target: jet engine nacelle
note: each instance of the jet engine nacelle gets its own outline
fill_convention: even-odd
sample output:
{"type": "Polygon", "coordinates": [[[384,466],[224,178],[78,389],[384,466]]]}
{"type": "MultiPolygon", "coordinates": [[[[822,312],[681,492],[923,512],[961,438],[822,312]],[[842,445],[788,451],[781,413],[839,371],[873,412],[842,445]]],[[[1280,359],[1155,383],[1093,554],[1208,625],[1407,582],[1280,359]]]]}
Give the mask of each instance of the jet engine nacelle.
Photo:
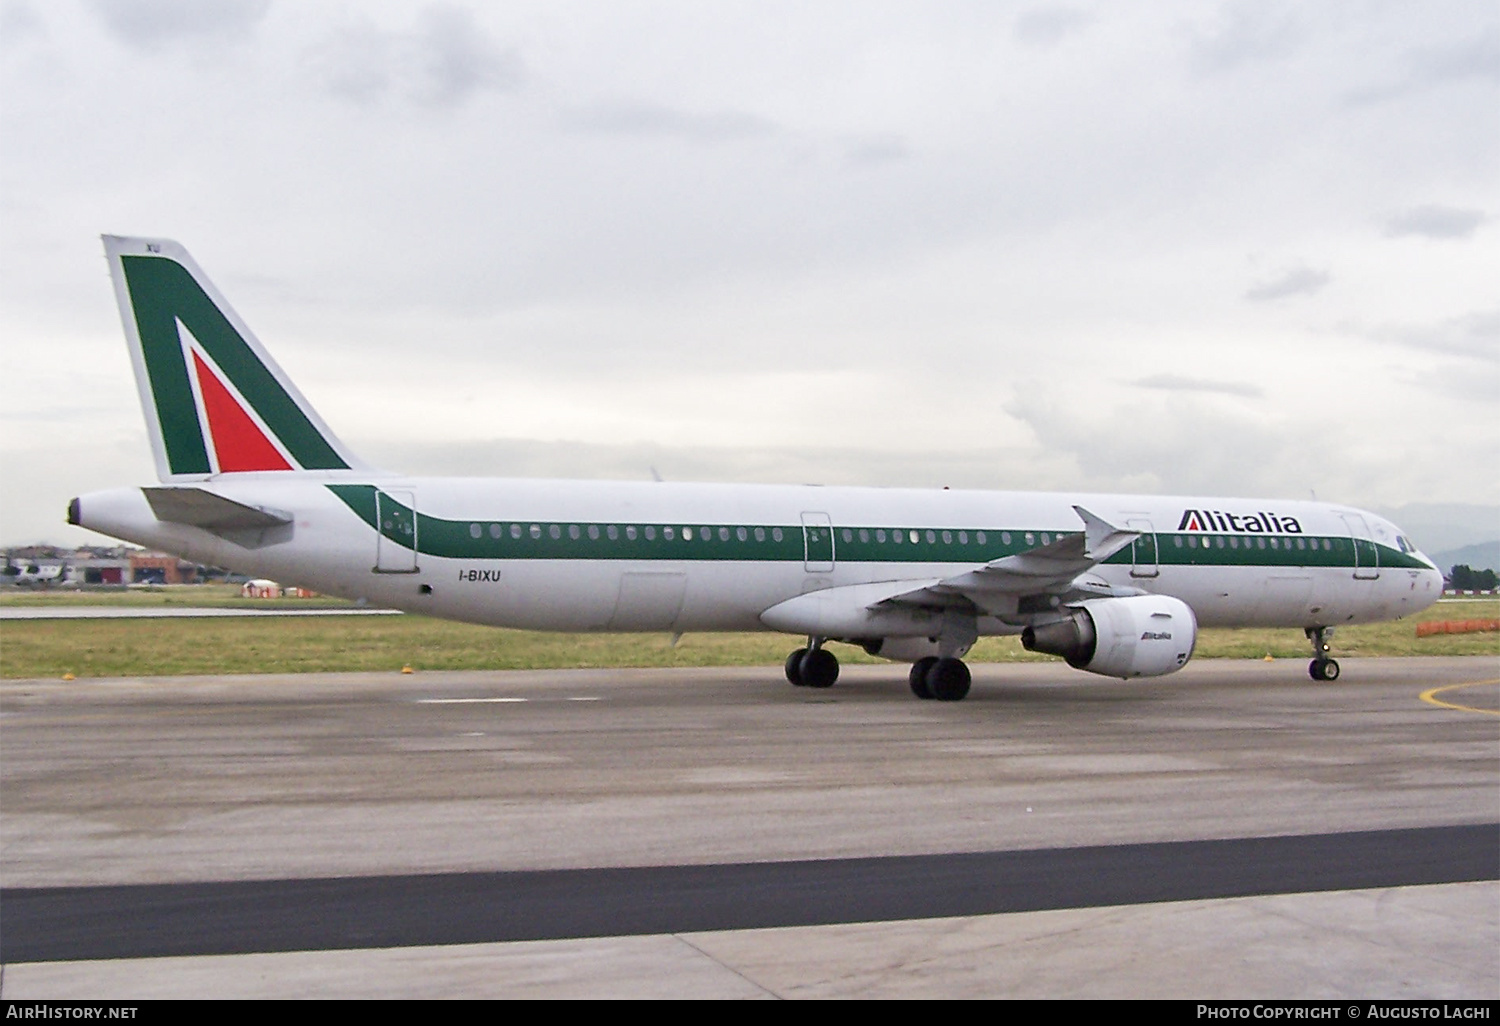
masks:
{"type": "Polygon", "coordinates": [[[1028,650],[1062,656],[1072,667],[1122,679],[1143,676],[1160,676],[1180,670],[1190,658],[1196,642],[1196,617],[1184,602],[1168,596],[1148,595],[1088,600],[1069,607],[1073,611],[1064,619],[1026,628],[1022,634],[1022,645],[1028,650]]]}

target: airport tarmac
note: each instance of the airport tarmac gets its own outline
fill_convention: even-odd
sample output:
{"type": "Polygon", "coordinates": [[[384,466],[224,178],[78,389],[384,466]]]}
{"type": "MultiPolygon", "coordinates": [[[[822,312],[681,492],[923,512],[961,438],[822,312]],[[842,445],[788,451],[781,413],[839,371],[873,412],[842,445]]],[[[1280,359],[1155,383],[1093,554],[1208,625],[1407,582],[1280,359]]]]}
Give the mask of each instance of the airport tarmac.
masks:
{"type": "Polygon", "coordinates": [[[1048,664],[977,665],[971,698],[953,704],[914,700],[899,666],[849,666],[831,691],[790,688],[776,668],[473,672],[5,682],[0,688],[1,998],[260,996],[1181,997],[1500,998],[1500,664],[1494,658],[1345,659],[1339,682],[1312,683],[1302,662],[1199,661],[1169,678],[1119,683],[1048,664]],[[530,932],[499,922],[529,898],[530,932]]]}

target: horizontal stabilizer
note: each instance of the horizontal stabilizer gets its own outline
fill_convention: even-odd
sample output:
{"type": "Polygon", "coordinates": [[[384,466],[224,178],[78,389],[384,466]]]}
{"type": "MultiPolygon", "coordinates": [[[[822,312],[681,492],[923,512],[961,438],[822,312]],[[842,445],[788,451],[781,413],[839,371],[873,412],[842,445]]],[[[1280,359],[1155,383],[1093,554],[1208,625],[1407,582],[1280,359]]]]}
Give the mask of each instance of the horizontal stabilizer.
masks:
{"type": "Polygon", "coordinates": [[[149,487],[141,489],[158,520],[189,525],[216,532],[266,529],[289,524],[294,520],[291,514],[237,502],[200,488],[186,487],[149,487]]]}

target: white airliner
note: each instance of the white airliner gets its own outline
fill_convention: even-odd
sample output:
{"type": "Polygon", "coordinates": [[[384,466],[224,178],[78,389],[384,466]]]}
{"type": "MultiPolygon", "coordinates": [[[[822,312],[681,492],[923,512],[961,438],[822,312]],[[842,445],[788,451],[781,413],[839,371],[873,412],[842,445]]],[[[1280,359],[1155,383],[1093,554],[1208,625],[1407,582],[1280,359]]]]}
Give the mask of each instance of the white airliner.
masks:
{"type": "Polygon", "coordinates": [[[338,440],[186,252],[171,240],[104,237],[161,484],[87,494],[71,501],[68,522],[207,564],[427,615],[484,624],[564,631],[776,631],[808,638],[785,661],[791,683],[820,689],[834,683],[840,666],[827,642],[847,642],[893,660],[912,662],[910,689],[921,698],[955,701],[969,693],[970,674],[962,659],[979,636],[1020,634],[1026,649],[1059,655],[1075,668],[1120,678],[1171,674],[1189,661],[1200,625],[1302,628],[1313,643],[1312,678],[1338,677],[1327,639],[1335,626],[1401,617],[1431,605],[1441,595],[1441,573],[1392,524],[1370,513],[1334,504],[1276,500],[756,485],[408,477],[363,464],[338,440]]]}

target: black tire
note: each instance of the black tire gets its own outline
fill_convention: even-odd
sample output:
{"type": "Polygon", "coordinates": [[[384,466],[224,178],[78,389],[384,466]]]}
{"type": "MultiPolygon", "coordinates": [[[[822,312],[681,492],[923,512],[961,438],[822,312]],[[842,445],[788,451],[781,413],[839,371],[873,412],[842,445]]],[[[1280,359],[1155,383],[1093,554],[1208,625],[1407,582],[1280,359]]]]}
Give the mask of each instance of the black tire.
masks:
{"type": "Polygon", "coordinates": [[[1314,680],[1331,682],[1337,680],[1340,675],[1340,668],[1337,660],[1331,659],[1314,659],[1309,667],[1310,674],[1314,680]]]}
{"type": "Polygon", "coordinates": [[[805,648],[799,648],[791,653],[787,658],[784,667],[787,680],[795,686],[805,686],[801,671],[802,658],[807,655],[809,650],[805,648]]]}
{"type": "Polygon", "coordinates": [[[807,651],[802,658],[799,671],[804,685],[813,688],[828,688],[834,684],[839,674],[839,662],[832,652],[821,648],[807,651]]]}
{"type": "Polygon", "coordinates": [[[928,684],[927,678],[930,670],[939,660],[934,656],[928,656],[918,660],[912,665],[909,676],[909,685],[914,695],[920,699],[928,700],[933,698],[933,694],[928,684]]]}
{"type": "Polygon", "coordinates": [[[971,676],[969,669],[961,660],[954,658],[940,658],[932,667],[927,675],[928,686],[934,698],[940,701],[959,701],[966,697],[970,690],[971,676]]]}

